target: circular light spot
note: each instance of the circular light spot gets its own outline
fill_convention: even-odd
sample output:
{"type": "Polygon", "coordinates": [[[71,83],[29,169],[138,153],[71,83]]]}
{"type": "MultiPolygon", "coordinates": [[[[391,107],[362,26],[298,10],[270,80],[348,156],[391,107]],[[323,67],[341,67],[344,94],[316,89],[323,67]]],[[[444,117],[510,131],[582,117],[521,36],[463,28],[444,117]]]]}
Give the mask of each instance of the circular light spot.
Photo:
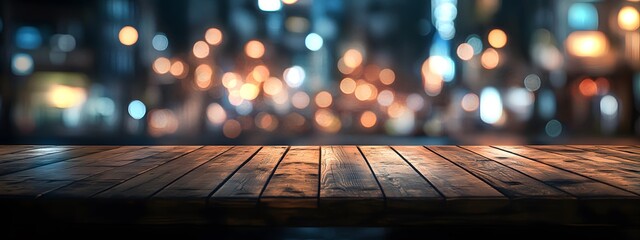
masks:
{"type": "Polygon", "coordinates": [[[545,131],[547,135],[554,138],[559,136],[561,134],[562,130],[562,124],[557,120],[553,119],[548,122],[547,123],[545,127],[545,131]]]}
{"type": "Polygon", "coordinates": [[[471,59],[474,55],[474,50],[472,46],[469,44],[467,43],[463,43],[459,45],[457,49],[457,54],[459,58],[466,61],[471,59]]]}
{"type": "Polygon", "coordinates": [[[614,97],[610,95],[606,95],[601,99],[600,104],[600,108],[601,112],[605,115],[612,116],[616,115],[618,111],[618,102],[615,97],[614,97]]]}
{"type": "Polygon", "coordinates": [[[315,33],[311,33],[307,35],[305,39],[305,45],[309,50],[313,51],[317,51],[322,48],[323,44],[323,38],[319,35],[315,33]]]}
{"type": "Polygon", "coordinates": [[[373,92],[369,84],[365,83],[362,84],[358,84],[358,85],[355,90],[355,95],[357,99],[361,101],[365,101],[372,97],[373,92]]]}
{"type": "Polygon", "coordinates": [[[230,138],[236,138],[240,135],[242,130],[240,122],[236,120],[231,119],[231,120],[226,121],[223,126],[223,133],[225,137],[230,138]]]}
{"type": "Polygon", "coordinates": [[[301,91],[299,91],[294,94],[291,99],[292,103],[292,104],[295,108],[302,109],[306,108],[309,105],[310,101],[310,97],[305,92],[301,91]]]}
{"type": "Polygon", "coordinates": [[[211,79],[213,74],[213,70],[209,65],[205,64],[201,64],[196,68],[195,73],[195,82],[197,87],[201,89],[207,89],[211,84],[211,79]]]}
{"type": "Polygon", "coordinates": [[[29,54],[21,53],[17,53],[19,54],[15,54],[12,58],[12,66],[11,64],[12,71],[15,75],[22,76],[30,74],[33,72],[34,64],[33,59],[29,54]]]}
{"type": "Polygon", "coordinates": [[[368,128],[374,127],[377,121],[377,117],[376,114],[370,111],[366,111],[361,115],[360,119],[360,123],[361,123],[363,127],[368,128]]]}
{"type": "Polygon", "coordinates": [[[382,106],[389,106],[393,103],[394,99],[394,95],[392,91],[388,90],[384,90],[380,92],[377,98],[377,102],[382,106]]]}
{"type": "Polygon", "coordinates": [[[594,96],[596,95],[598,91],[597,84],[593,80],[589,78],[586,78],[582,80],[579,85],[579,90],[582,95],[589,97],[594,96]]]}
{"type": "Polygon", "coordinates": [[[159,51],[163,51],[167,49],[169,44],[168,39],[165,34],[159,33],[155,35],[152,40],[152,45],[155,50],[159,51]]]}
{"type": "Polygon", "coordinates": [[[394,82],[396,77],[394,71],[390,69],[382,69],[379,74],[380,82],[384,84],[385,85],[390,85],[394,82]]]}
{"type": "Polygon", "coordinates": [[[169,70],[172,75],[176,77],[182,77],[186,71],[185,70],[185,64],[180,61],[176,61],[172,64],[171,65],[170,70],[169,70]]]}
{"type": "Polygon", "coordinates": [[[464,110],[468,112],[476,111],[478,109],[479,105],[479,98],[476,94],[472,93],[468,93],[464,95],[461,102],[461,106],[463,109],[464,110]]]}
{"type": "Polygon", "coordinates": [[[171,63],[169,59],[164,57],[160,57],[156,59],[153,64],[152,67],[154,71],[155,72],[159,74],[164,74],[168,73],[171,67],[171,63]]]}
{"type": "Polygon", "coordinates": [[[288,85],[292,88],[296,88],[301,86],[306,76],[306,74],[303,68],[299,66],[293,66],[284,70],[284,79],[288,85]]]}
{"type": "Polygon", "coordinates": [[[350,78],[345,78],[341,81],[340,85],[340,89],[343,93],[347,94],[351,94],[355,91],[356,85],[356,81],[350,78]]]}
{"type": "Polygon", "coordinates": [[[481,62],[482,66],[486,69],[493,69],[497,67],[500,61],[500,57],[498,53],[495,49],[491,48],[487,48],[482,54],[481,57],[481,62]]]}
{"type": "Polygon", "coordinates": [[[132,45],[136,43],[138,39],[138,33],[137,31],[134,27],[130,26],[124,26],[119,32],[119,39],[122,44],[128,46],[132,45]]]}
{"type": "Polygon", "coordinates": [[[415,111],[420,111],[424,106],[424,99],[419,94],[413,93],[409,95],[408,94],[406,101],[407,107],[412,110],[415,111]]]}
{"type": "Polygon", "coordinates": [[[146,113],[146,108],[145,104],[138,100],[134,100],[130,102],[128,106],[128,112],[131,117],[138,120],[139,119],[143,118],[146,113]]]}
{"type": "Polygon", "coordinates": [[[539,76],[535,74],[530,74],[526,76],[524,80],[524,85],[526,89],[532,92],[533,92],[539,89],[541,85],[541,80],[539,76]]]}
{"type": "Polygon", "coordinates": [[[344,54],[343,60],[345,65],[350,68],[355,68],[359,66],[362,62],[363,61],[363,57],[361,52],[355,49],[348,49],[344,54]]]}
{"type": "Polygon", "coordinates": [[[315,100],[317,106],[323,108],[329,107],[332,103],[332,96],[329,92],[325,91],[321,91],[316,95],[315,100]]]}
{"type": "Polygon", "coordinates": [[[619,25],[621,29],[628,31],[633,31],[637,30],[640,26],[640,15],[638,11],[633,7],[629,6],[625,6],[619,11],[618,16],[618,25],[619,25]]]}
{"type": "Polygon", "coordinates": [[[215,28],[209,28],[205,33],[205,39],[208,44],[214,45],[218,45],[222,42],[223,38],[223,34],[222,33],[219,29],[215,28]]]}
{"type": "Polygon", "coordinates": [[[198,41],[194,44],[193,49],[193,53],[195,57],[200,58],[204,58],[208,56],[210,52],[209,45],[204,41],[198,41]]]}
{"type": "Polygon", "coordinates": [[[259,87],[254,84],[250,83],[246,83],[242,85],[240,89],[240,96],[244,99],[248,100],[252,100],[254,99],[258,96],[259,92],[259,87]]]}
{"type": "Polygon", "coordinates": [[[215,125],[220,125],[225,122],[226,118],[227,117],[226,112],[222,106],[220,104],[216,103],[211,103],[207,108],[207,117],[210,122],[215,125]]]}
{"type": "Polygon", "coordinates": [[[489,32],[488,39],[488,41],[491,46],[495,48],[501,48],[505,46],[507,42],[507,37],[506,33],[502,30],[498,29],[494,29],[489,32]]]}
{"type": "Polygon", "coordinates": [[[265,51],[265,49],[264,45],[260,42],[256,40],[250,40],[245,46],[245,52],[248,57],[256,59],[260,58],[264,55],[265,51]]]}
{"type": "Polygon", "coordinates": [[[281,80],[275,77],[270,77],[264,82],[263,87],[264,92],[269,95],[276,95],[282,91],[283,89],[283,84],[281,80]]]}

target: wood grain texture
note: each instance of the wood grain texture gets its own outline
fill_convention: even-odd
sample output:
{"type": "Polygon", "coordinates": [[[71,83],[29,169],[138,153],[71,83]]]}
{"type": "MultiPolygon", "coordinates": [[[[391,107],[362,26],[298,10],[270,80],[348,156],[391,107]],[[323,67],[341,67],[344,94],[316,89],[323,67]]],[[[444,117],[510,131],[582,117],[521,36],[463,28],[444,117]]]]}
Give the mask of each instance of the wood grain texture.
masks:
{"type": "Polygon", "coordinates": [[[100,152],[106,150],[112,149],[116,147],[110,146],[83,146],[81,147],[75,148],[68,151],[65,151],[49,154],[13,161],[0,163],[0,175],[3,175],[25,170],[59,162],[78,157],[100,152]]]}
{"type": "Polygon", "coordinates": [[[581,150],[565,146],[557,145],[531,145],[530,147],[540,150],[578,158],[585,160],[585,162],[589,162],[597,165],[602,164],[617,168],[622,170],[631,172],[640,173],[640,166],[634,161],[610,155],[594,152],[581,150]]]}
{"type": "Polygon", "coordinates": [[[436,147],[429,147],[431,150],[467,170],[491,185],[505,195],[512,199],[533,198],[559,198],[568,199],[573,197],[555,188],[549,186],[539,181],[498,163],[469,151],[455,146],[438,146],[436,147]]]}
{"type": "Polygon", "coordinates": [[[640,154],[640,147],[636,146],[632,146],[614,145],[602,145],[603,148],[606,148],[613,149],[630,153],[635,154],[640,154]]]}
{"type": "Polygon", "coordinates": [[[409,199],[418,199],[422,198],[439,200],[443,198],[429,183],[395,152],[390,148],[386,146],[361,146],[360,149],[369,164],[381,186],[386,198],[409,199]]]}
{"type": "Polygon", "coordinates": [[[506,197],[492,187],[478,178],[468,172],[445,159],[421,146],[393,146],[393,148],[409,162],[428,180],[443,194],[446,199],[477,198],[503,199],[506,197]]]}
{"type": "Polygon", "coordinates": [[[72,146],[48,146],[35,148],[31,147],[25,147],[19,146],[17,147],[12,147],[4,149],[0,149],[0,163],[8,162],[18,160],[46,155],[65,151],[70,150],[76,148],[72,146]]]}
{"type": "Polygon", "coordinates": [[[615,148],[610,148],[605,146],[595,145],[566,145],[569,147],[579,149],[585,151],[595,152],[596,153],[603,154],[606,156],[613,156],[630,160],[633,160],[635,164],[639,163],[640,161],[640,155],[631,153],[629,152],[619,150],[615,148]]]}
{"type": "Polygon", "coordinates": [[[27,150],[35,148],[42,148],[47,147],[49,146],[44,146],[26,145],[0,145],[0,155],[2,155],[16,153],[27,150]]]}
{"type": "Polygon", "coordinates": [[[356,146],[321,146],[321,161],[320,198],[376,198],[381,199],[383,195],[375,178],[361,154],[358,150],[356,146]]]}
{"type": "Polygon", "coordinates": [[[317,199],[319,195],[320,146],[292,146],[287,153],[278,166],[261,197],[260,201],[271,206],[280,207],[313,207],[317,206],[317,199]]]}
{"type": "Polygon", "coordinates": [[[640,175],[636,173],[632,173],[609,166],[606,164],[595,164],[591,161],[590,161],[575,157],[562,155],[523,146],[494,146],[500,149],[513,153],[550,165],[582,175],[635,193],[640,195],[640,175]]]}
{"type": "Polygon", "coordinates": [[[154,198],[191,198],[200,200],[205,199],[227,179],[243,164],[261,148],[257,146],[236,146],[231,149],[218,156],[205,164],[200,166],[179,179],[155,195],[154,198]]]}
{"type": "Polygon", "coordinates": [[[193,169],[209,161],[230,148],[221,146],[208,146],[196,150],[137,176],[95,196],[99,198],[117,198],[140,199],[148,198],[193,169]]]}
{"type": "Polygon", "coordinates": [[[230,178],[211,196],[211,200],[219,203],[232,199],[249,202],[253,202],[257,203],[259,197],[272,174],[288,148],[283,146],[265,146],[255,155],[230,178]]]}
{"type": "Polygon", "coordinates": [[[562,190],[574,196],[581,198],[595,198],[618,197],[635,197],[636,195],[631,193],[579,175],[535,161],[507,152],[494,148],[486,146],[464,146],[464,148],[514,169],[554,187],[562,190]]]}
{"type": "MultiPolygon", "coordinates": [[[[179,147],[173,147],[166,149],[159,153],[139,160],[127,165],[116,167],[111,169],[74,182],[61,188],[43,195],[43,197],[50,198],[88,198],[113,187],[123,182],[164,164],[199,148],[195,146],[181,146],[179,147]]],[[[167,147],[164,147],[153,146],[147,148],[159,150],[167,147]]]]}

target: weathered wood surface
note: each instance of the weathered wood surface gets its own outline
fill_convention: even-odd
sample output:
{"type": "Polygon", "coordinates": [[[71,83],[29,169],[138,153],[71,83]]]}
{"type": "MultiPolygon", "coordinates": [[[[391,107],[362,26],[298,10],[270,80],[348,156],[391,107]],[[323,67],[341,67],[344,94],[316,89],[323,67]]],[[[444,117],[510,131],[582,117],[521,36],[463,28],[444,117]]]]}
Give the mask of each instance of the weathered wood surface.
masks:
{"type": "Polygon", "coordinates": [[[285,146],[30,146],[0,146],[0,208],[7,221],[28,222],[33,219],[90,223],[207,223],[220,225],[345,226],[395,226],[452,223],[456,224],[535,223],[578,225],[603,224],[640,227],[640,149],[636,146],[575,145],[559,146],[285,146]]]}

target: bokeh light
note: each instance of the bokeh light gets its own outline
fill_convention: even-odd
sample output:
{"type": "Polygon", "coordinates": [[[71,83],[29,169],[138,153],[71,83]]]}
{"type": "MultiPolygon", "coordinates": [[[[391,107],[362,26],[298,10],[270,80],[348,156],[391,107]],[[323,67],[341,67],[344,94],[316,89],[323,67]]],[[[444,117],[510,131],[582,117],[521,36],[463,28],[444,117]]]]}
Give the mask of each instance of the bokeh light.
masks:
{"type": "Polygon", "coordinates": [[[162,57],[160,57],[155,60],[154,61],[152,67],[155,73],[156,72],[158,74],[165,74],[169,72],[171,68],[171,62],[168,58],[162,57]]]}
{"type": "Polygon", "coordinates": [[[363,61],[363,57],[361,52],[355,49],[349,49],[344,53],[343,60],[345,65],[350,68],[356,68],[361,65],[363,61]]]}
{"type": "Polygon", "coordinates": [[[466,43],[463,43],[459,45],[456,51],[458,57],[462,60],[470,60],[474,55],[474,50],[472,46],[470,44],[466,43]]]}
{"type": "Polygon", "coordinates": [[[207,110],[206,115],[207,113],[207,118],[211,124],[218,126],[222,124],[226,121],[227,116],[226,112],[222,106],[220,104],[216,103],[212,103],[207,106],[207,110]]]}
{"type": "Polygon", "coordinates": [[[313,51],[317,51],[321,49],[323,45],[323,39],[319,34],[315,33],[311,33],[307,35],[305,39],[305,45],[309,50],[313,51]]]}
{"type": "Polygon", "coordinates": [[[49,89],[48,96],[48,100],[51,106],[58,108],[69,108],[77,106],[85,102],[86,98],[87,98],[85,88],[67,86],[63,85],[54,85],[49,89]]]}
{"type": "Polygon", "coordinates": [[[501,48],[505,46],[507,42],[507,35],[503,30],[499,29],[494,29],[489,32],[488,37],[488,41],[491,46],[495,48],[501,48]]]}
{"type": "Polygon", "coordinates": [[[624,30],[627,31],[633,31],[637,30],[640,26],[640,15],[637,9],[633,7],[629,6],[624,6],[619,12],[617,18],[619,27],[624,30]]]}
{"type": "Polygon", "coordinates": [[[577,31],[572,33],[567,37],[566,42],[567,51],[571,54],[575,56],[582,57],[600,57],[608,52],[609,45],[608,41],[606,37],[602,32],[596,31],[577,31]]]}
{"type": "Polygon", "coordinates": [[[221,44],[223,40],[223,36],[222,31],[216,28],[209,28],[205,33],[205,40],[208,44],[216,46],[221,44]]]}
{"type": "Polygon", "coordinates": [[[294,93],[292,97],[291,98],[292,104],[295,108],[302,109],[306,108],[309,104],[310,102],[310,98],[308,94],[302,91],[300,91],[295,93],[294,93]]]}
{"type": "Polygon", "coordinates": [[[226,121],[223,126],[223,133],[225,137],[230,138],[235,138],[239,137],[242,131],[242,127],[239,121],[232,119],[227,121],[226,121]]]}
{"type": "Polygon", "coordinates": [[[482,66],[486,69],[493,69],[497,67],[499,65],[500,61],[500,56],[496,50],[492,48],[488,48],[482,53],[481,58],[481,62],[482,66]]]}
{"type": "Polygon", "coordinates": [[[305,71],[302,67],[298,66],[293,66],[284,70],[284,78],[286,82],[289,87],[294,88],[300,87],[303,83],[306,77],[306,75],[305,71]]]}
{"type": "Polygon", "coordinates": [[[340,89],[343,93],[347,94],[351,94],[355,92],[356,86],[356,81],[351,78],[344,78],[340,83],[340,89]]]}
{"type": "Polygon", "coordinates": [[[377,117],[376,114],[371,111],[366,111],[364,112],[363,112],[360,118],[360,122],[363,127],[368,128],[374,127],[377,121],[377,117]]]}
{"type": "Polygon", "coordinates": [[[461,105],[462,109],[468,112],[476,111],[478,109],[479,105],[479,99],[477,95],[473,93],[468,93],[464,95],[461,101],[461,105]]]}
{"type": "Polygon", "coordinates": [[[128,46],[132,45],[136,43],[138,39],[138,32],[134,27],[130,26],[126,26],[120,29],[118,36],[120,42],[124,45],[128,46]]]}
{"type": "Polygon", "coordinates": [[[206,89],[210,87],[212,82],[213,69],[208,65],[206,64],[201,64],[196,68],[195,73],[195,82],[197,87],[201,89],[206,89]]]}
{"type": "Polygon", "coordinates": [[[260,58],[264,55],[265,51],[265,48],[263,44],[259,41],[255,40],[250,40],[245,46],[245,52],[248,57],[256,59],[260,58]]]}
{"type": "Polygon", "coordinates": [[[144,103],[139,100],[132,100],[128,105],[128,110],[129,116],[133,117],[132,118],[137,120],[141,119],[145,116],[146,112],[146,107],[144,103]]]}
{"type": "Polygon", "coordinates": [[[322,108],[326,108],[332,105],[333,99],[332,95],[328,92],[326,91],[320,91],[315,97],[315,102],[318,107],[322,108]]]}
{"type": "Polygon", "coordinates": [[[22,76],[27,75],[32,73],[34,68],[34,62],[32,57],[28,54],[23,53],[20,53],[13,55],[11,62],[11,67],[12,71],[15,75],[22,76]]]}
{"type": "Polygon", "coordinates": [[[168,39],[166,35],[162,33],[159,33],[155,35],[152,40],[152,45],[155,50],[159,51],[163,51],[167,49],[169,44],[169,43],[168,39]]]}
{"type": "Polygon", "coordinates": [[[597,85],[593,80],[589,78],[586,78],[582,80],[579,85],[579,90],[581,94],[588,97],[595,96],[597,93],[598,92],[597,85]]]}
{"type": "Polygon", "coordinates": [[[382,69],[379,74],[379,78],[381,83],[385,85],[390,85],[394,83],[395,79],[396,78],[395,73],[393,70],[386,68],[387,69],[382,69]]]}
{"type": "Polygon", "coordinates": [[[192,50],[195,57],[200,58],[204,58],[208,56],[210,52],[209,45],[204,41],[197,41],[193,46],[193,50],[192,50]]]}

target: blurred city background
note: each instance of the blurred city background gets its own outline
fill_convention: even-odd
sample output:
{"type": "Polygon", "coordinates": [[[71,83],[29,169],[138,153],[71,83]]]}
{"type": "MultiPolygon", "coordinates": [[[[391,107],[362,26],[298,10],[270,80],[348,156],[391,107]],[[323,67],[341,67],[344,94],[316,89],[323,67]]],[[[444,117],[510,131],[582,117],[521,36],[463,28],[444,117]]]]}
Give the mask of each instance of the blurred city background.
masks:
{"type": "Polygon", "coordinates": [[[0,142],[5,143],[140,144],[457,144],[586,143],[637,143],[640,133],[640,0],[597,1],[403,0],[184,0],[115,0],[93,1],[71,0],[11,0],[0,3],[0,49],[2,70],[0,76],[0,142]]]}

